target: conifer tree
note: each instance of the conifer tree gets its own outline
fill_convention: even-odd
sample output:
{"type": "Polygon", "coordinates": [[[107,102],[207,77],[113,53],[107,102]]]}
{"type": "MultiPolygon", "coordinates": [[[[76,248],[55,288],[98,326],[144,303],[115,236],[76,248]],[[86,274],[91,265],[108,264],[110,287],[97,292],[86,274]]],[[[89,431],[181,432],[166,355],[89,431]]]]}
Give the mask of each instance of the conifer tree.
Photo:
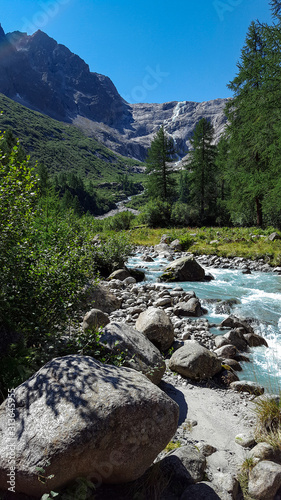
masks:
{"type": "MultiPolygon", "coordinates": [[[[266,200],[273,187],[273,177],[272,148],[276,149],[276,142],[280,133],[280,100],[281,96],[280,81],[281,72],[280,67],[281,58],[280,41],[280,29],[277,25],[270,26],[256,22],[251,22],[238,66],[238,75],[230,82],[229,87],[234,93],[234,98],[228,105],[226,111],[229,123],[227,131],[229,138],[228,178],[231,192],[230,202],[229,206],[235,218],[237,213],[242,223],[251,223],[255,221],[258,226],[263,226],[266,200]]],[[[280,165],[280,154],[276,175],[280,165]]]]}
{"type": "Polygon", "coordinates": [[[153,199],[158,198],[167,201],[173,198],[174,192],[175,181],[172,175],[172,171],[171,162],[175,153],[173,142],[173,140],[168,137],[164,130],[162,125],[156,134],[151,144],[146,161],[147,185],[146,183],[149,197],[153,199]]]}
{"type": "Polygon", "coordinates": [[[199,212],[200,222],[203,223],[207,216],[214,215],[214,210],[216,195],[215,166],[215,160],[216,148],[213,144],[214,134],[214,129],[212,125],[206,118],[202,118],[197,124],[194,130],[191,140],[192,149],[189,156],[190,160],[187,166],[189,172],[188,181],[190,191],[189,196],[189,200],[192,205],[197,208],[199,212]]]}

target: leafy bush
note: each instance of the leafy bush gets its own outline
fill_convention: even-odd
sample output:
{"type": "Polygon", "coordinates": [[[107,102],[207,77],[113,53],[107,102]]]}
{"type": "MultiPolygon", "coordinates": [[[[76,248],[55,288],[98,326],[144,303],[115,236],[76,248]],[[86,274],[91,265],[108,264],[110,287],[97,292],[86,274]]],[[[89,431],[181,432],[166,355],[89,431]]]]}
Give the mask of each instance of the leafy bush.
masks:
{"type": "Polygon", "coordinates": [[[114,230],[119,231],[126,230],[130,229],[132,220],[135,218],[135,215],[131,212],[127,210],[122,212],[121,212],[112,217],[108,217],[105,221],[104,228],[110,230],[114,230]]]}
{"type": "Polygon", "coordinates": [[[170,225],[171,209],[171,205],[167,201],[163,201],[159,198],[149,201],[144,208],[143,219],[146,224],[150,227],[167,227],[170,225]]]}
{"type": "Polygon", "coordinates": [[[129,242],[128,236],[124,233],[120,233],[108,238],[98,246],[94,247],[92,256],[95,273],[99,273],[101,276],[106,277],[114,271],[120,268],[124,267],[124,264],[128,258],[132,253],[132,246],[129,242]]]}
{"type": "Polygon", "coordinates": [[[189,215],[189,209],[186,203],[177,202],[172,205],[171,218],[171,223],[175,226],[187,226],[189,223],[190,218],[189,215]]]}

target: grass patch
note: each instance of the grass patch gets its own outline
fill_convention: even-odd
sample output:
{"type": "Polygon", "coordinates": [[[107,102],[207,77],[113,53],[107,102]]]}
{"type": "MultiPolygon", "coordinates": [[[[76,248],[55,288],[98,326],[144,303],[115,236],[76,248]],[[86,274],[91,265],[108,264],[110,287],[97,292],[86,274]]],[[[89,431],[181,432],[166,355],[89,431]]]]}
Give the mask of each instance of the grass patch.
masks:
{"type": "Polygon", "coordinates": [[[188,251],[198,255],[204,254],[230,258],[239,257],[255,260],[261,259],[273,266],[277,266],[281,265],[281,240],[271,241],[267,237],[274,231],[274,228],[269,228],[265,230],[254,228],[217,228],[213,227],[209,228],[158,228],[154,229],[146,227],[136,227],[130,233],[130,239],[132,243],[137,245],[152,246],[159,244],[162,235],[167,234],[171,240],[176,239],[189,241],[188,247],[188,251]]]}

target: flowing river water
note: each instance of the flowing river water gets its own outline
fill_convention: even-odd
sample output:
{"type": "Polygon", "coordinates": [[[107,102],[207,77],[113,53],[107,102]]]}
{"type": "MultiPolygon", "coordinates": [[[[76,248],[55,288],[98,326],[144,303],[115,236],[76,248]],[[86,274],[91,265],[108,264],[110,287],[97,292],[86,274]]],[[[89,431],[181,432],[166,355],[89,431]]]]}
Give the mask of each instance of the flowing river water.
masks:
{"type": "MultiPolygon", "coordinates": [[[[266,339],[269,347],[259,347],[251,348],[249,355],[251,363],[242,362],[243,371],[238,373],[240,379],[245,379],[257,382],[265,387],[266,392],[277,393],[281,390],[281,276],[273,273],[257,272],[250,274],[244,274],[239,270],[220,269],[209,267],[205,269],[213,275],[215,279],[209,282],[184,282],[167,284],[172,288],[180,285],[185,291],[194,290],[201,303],[209,311],[203,317],[207,318],[211,324],[218,325],[211,328],[211,332],[217,335],[223,335],[225,331],[219,329],[219,323],[230,314],[218,312],[217,300],[232,300],[231,314],[241,317],[257,320],[252,325],[255,331],[266,339]]],[[[166,259],[158,258],[151,263],[145,262],[141,259],[141,254],[137,254],[128,261],[129,267],[136,267],[144,269],[146,273],[146,281],[156,282],[164,268],[168,263],[166,259]]]]}

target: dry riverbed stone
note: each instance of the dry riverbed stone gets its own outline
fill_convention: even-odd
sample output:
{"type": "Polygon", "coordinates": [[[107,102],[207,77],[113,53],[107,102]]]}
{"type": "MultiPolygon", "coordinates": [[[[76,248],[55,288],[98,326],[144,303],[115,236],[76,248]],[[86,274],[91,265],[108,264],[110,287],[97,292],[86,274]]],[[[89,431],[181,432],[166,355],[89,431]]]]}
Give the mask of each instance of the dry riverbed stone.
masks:
{"type": "MultiPolygon", "coordinates": [[[[105,365],[87,356],[69,355],[49,362],[33,376],[14,391],[13,398],[15,405],[15,425],[13,429],[15,457],[15,471],[17,492],[40,497],[43,493],[58,489],[79,477],[87,477],[98,483],[121,483],[135,480],[145,472],[160,452],[172,438],[177,428],[179,412],[178,405],[163,392],[140,373],[128,368],[105,365]],[[45,484],[39,481],[37,466],[45,470],[44,477],[50,477],[45,484]]],[[[0,406],[0,489],[8,490],[7,475],[9,471],[9,457],[11,445],[8,422],[8,399],[0,406]]]]}
{"type": "Polygon", "coordinates": [[[199,344],[197,341],[191,340],[185,341],[184,346],[175,351],[170,359],[169,366],[172,371],[175,371],[188,378],[200,380],[211,378],[221,370],[221,363],[215,354],[199,344]]]}
{"type": "Polygon", "coordinates": [[[150,380],[157,385],[159,384],[166,369],[165,361],[159,350],[150,341],[143,333],[138,331],[133,327],[123,323],[112,322],[105,327],[101,336],[100,341],[103,346],[114,354],[123,356],[124,360],[124,365],[141,372],[150,380]]]}
{"type": "Polygon", "coordinates": [[[149,308],[141,313],[138,318],[136,322],[136,329],[144,334],[160,351],[164,351],[170,348],[174,341],[174,328],[172,323],[170,319],[165,312],[161,309],[153,307],[149,307],[149,308]]]}

